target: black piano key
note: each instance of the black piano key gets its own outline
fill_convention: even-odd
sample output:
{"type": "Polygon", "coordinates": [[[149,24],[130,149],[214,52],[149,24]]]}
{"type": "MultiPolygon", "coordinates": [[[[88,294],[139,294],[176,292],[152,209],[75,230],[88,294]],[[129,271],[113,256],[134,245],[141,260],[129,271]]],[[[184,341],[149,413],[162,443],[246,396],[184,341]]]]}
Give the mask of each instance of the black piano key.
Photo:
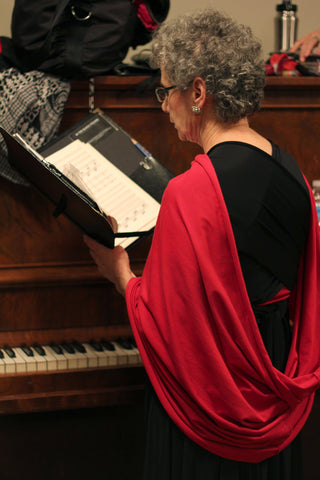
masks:
{"type": "Polygon", "coordinates": [[[89,343],[92,347],[95,350],[99,352],[103,352],[103,347],[101,343],[101,342],[96,341],[94,340],[90,340],[89,343]]]}
{"type": "Polygon", "coordinates": [[[130,343],[130,339],[126,339],[120,338],[116,340],[119,345],[123,348],[127,350],[132,350],[134,347],[132,343],[131,341],[130,343]]]}
{"type": "Polygon", "coordinates": [[[137,345],[134,337],[130,337],[129,341],[131,342],[134,348],[137,348],[137,345]]]}
{"type": "Polygon", "coordinates": [[[25,344],[22,344],[20,347],[23,352],[29,357],[33,357],[34,355],[34,353],[30,347],[25,344]]]}
{"type": "Polygon", "coordinates": [[[73,346],[69,343],[63,342],[59,345],[61,345],[62,349],[66,351],[67,353],[71,354],[75,354],[75,350],[73,346]]]}
{"type": "Polygon", "coordinates": [[[77,352],[82,353],[86,353],[86,349],[85,349],[84,345],[79,342],[75,341],[74,340],[71,344],[71,345],[77,352]]]}
{"type": "Polygon", "coordinates": [[[4,352],[11,358],[15,358],[16,356],[15,352],[14,352],[10,346],[6,345],[3,348],[4,352]]]}
{"type": "Polygon", "coordinates": [[[3,359],[4,357],[4,353],[0,348],[0,358],[3,359]]]}
{"type": "Polygon", "coordinates": [[[37,344],[33,344],[32,347],[40,356],[44,356],[46,355],[45,351],[41,345],[36,343],[37,344]]]}
{"type": "Polygon", "coordinates": [[[53,349],[55,353],[59,355],[63,355],[63,350],[60,345],[53,343],[52,344],[51,342],[50,347],[53,349]]]}
{"type": "Polygon", "coordinates": [[[101,343],[104,349],[108,351],[113,351],[115,350],[115,346],[110,342],[104,339],[101,339],[101,343]]]}

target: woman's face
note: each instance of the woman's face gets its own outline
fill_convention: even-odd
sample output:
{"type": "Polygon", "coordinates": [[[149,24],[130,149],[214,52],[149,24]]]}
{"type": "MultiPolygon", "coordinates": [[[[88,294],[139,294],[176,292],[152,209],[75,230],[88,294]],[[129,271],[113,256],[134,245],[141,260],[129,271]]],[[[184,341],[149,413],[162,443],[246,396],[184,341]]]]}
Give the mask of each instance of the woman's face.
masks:
{"type": "MultiPolygon", "coordinates": [[[[197,122],[195,116],[192,112],[192,89],[190,88],[182,92],[175,88],[169,90],[166,98],[162,104],[162,110],[169,115],[170,122],[173,124],[177,131],[180,140],[185,141],[198,142],[197,131],[197,122]]],[[[161,83],[163,87],[169,87],[173,84],[169,80],[165,72],[161,69],[161,83]]]]}

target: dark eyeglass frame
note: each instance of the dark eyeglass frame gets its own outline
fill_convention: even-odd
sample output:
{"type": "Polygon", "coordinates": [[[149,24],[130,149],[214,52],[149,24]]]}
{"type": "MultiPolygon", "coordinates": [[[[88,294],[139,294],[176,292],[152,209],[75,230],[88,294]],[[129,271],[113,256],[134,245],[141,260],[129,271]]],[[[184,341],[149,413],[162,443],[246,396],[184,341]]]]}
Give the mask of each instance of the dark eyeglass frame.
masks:
{"type": "Polygon", "coordinates": [[[168,96],[168,92],[172,89],[177,88],[174,84],[173,86],[167,87],[158,87],[155,89],[155,93],[157,100],[159,103],[163,103],[165,101],[168,96]]]}

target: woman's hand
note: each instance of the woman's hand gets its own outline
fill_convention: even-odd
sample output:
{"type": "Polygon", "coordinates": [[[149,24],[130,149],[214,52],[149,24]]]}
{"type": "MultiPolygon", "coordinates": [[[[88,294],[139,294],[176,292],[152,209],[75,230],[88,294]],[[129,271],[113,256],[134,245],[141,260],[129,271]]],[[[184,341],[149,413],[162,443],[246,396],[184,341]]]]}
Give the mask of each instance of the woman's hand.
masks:
{"type": "Polygon", "coordinates": [[[300,47],[299,60],[304,61],[308,56],[312,54],[314,48],[317,47],[314,53],[316,54],[320,54],[320,29],[309,33],[302,38],[296,41],[290,50],[290,52],[296,52],[300,47]]]}
{"type": "MultiPolygon", "coordinates": [[[[125,249],[119,246],[118,246],[113,249],[107,248],[86,235],[83,238],[89,249],[90,254],[97,265],[99,272],[106,278],[114,284],[118,292],[124,296],[125,296],[125,292],[128,281],[135,276],[131,269],[128,255],[125,249]]],[[[113,218],[109,217],[109,220],[114,230],[117,231],[117,226],[116,222],[113,218]]]]}

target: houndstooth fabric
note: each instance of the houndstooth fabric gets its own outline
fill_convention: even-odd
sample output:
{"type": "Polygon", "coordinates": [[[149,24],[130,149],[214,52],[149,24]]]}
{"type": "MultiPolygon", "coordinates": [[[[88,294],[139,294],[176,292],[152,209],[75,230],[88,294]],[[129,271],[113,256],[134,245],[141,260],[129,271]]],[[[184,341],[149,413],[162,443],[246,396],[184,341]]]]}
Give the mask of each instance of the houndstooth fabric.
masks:
{"type": "MultiPolygon", "coordinates": [[[[0,125],[10,133],[19,133],[31,147],[37,150],[48,142],[55,134],[59,126],[71,86],[70,82],[63,80],[58,77],[38,71],[33,71],[22,73],[14,67],[0,71],[0,125]]],[[[7,148],[3,139],[0,134],[0,175],[15,183],[27,185],[28,184],[9,164],[7,159],[8,155],[7,148]]]]}

